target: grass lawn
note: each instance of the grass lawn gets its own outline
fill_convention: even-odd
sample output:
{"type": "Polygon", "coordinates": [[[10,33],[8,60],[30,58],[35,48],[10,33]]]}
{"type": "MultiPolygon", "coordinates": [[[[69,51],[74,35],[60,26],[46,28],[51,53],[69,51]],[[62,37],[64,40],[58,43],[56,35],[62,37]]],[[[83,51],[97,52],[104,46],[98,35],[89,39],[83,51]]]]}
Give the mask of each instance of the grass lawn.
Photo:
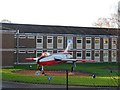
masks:
{"type": "MultiPolygon", "coordinates": [[[[120,79],[118,70],[117,70],[119,65],[116,63],[77,63],[76,65],[77,67],[75,69],[76,71],[87,72],[91,73],[96,74],[96,78],[92,78],[92,76],[69,76],[69,85],[74,85],[91,86],[118,86],[118,80],[120,79]],[[112,69],[112,73],[110,72],[112,69]]],[[[32,69],[37,69],[37,65],[32,65],[32,67],[30,68],[29,65],[15,65],[14,68],[10,68],[2,69],[2,78],[3,80],[7,80],[21,82],[32,83],[36,83],[49,84],[49,81],[47,80],[47,76],[27,76],[14,73],[12,72],[14,71],[26,69],[32,69]]],[[[45,69],[48,70],[67,70],[65,69],[70,70],[71,68],[71,64],[67,63],[69,64],[61,64],[53,66],[45,66],[45,69]]],[[[50,84],[65,84],[66,82],[66,77],[64,76],[52,76],[52,80],[51,80],[50,84]]]]}
{"type": "MultiPolygon", "coordinates": [[[[98,76],[107,76],[105,77],[110,76],[119,76],[120,74],[118,71],[118,69],[120,65],[117,63],[76,63],[75,71],[86,72],[90,73],[95,74],[98,76]],[[112,74],[111,72],[112,69],[112,74]]],[[[52,66],[45,66],[44,69],[47,70],[69,70],[70,72],[71,68],[71,63],[67,63],[63,64],[60,64],[52,66]]],[[[35,64],[30,66],[33,66],[30,68],[29,66],[31,65],[15,65],[14,68],[17,69],[28,69],[26,70],[31,69],[37,69],[37,65],[35,64]]]]}

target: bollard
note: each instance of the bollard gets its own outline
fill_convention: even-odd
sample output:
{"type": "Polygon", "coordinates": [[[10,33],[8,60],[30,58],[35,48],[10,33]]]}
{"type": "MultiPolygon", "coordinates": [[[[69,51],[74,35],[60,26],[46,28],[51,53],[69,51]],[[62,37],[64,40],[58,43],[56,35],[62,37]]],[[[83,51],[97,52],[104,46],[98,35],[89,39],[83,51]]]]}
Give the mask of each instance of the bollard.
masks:
{"type": "Polygon", "coordinates": [[[94,78],[96,78],[96,75],[94,74],[91,76],[94,78]]]}

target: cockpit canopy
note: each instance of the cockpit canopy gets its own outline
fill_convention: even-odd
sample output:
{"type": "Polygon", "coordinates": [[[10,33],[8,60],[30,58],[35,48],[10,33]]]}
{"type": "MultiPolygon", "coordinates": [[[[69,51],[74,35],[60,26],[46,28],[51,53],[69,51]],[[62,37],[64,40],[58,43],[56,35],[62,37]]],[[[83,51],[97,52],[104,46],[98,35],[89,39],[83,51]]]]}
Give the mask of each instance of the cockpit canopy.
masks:
{"type": "Polygon", "coordinates": [[[48,52],[43,52],[40,57],[45,57],[50,56],[50,53],[48,52]]]}

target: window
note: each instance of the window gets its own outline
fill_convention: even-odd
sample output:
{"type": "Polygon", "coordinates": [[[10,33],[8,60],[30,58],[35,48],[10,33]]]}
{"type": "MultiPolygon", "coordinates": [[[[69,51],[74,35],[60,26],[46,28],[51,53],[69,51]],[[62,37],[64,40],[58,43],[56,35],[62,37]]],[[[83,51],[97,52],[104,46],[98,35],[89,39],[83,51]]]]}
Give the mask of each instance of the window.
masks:
{"type": "Polygon", "coordinates": [[[117,39],[116,38],[112,38],[112,43],[113,45],[117,45],[117,39]]]}
{"type": "Polygon", "coordinates": [[[53,50],[47,50],[48,53],[53,54],[53,50]]]}
{"type": "Polygon", "coordinates": [[[81,37],[77,37],[77,43],[82,43],[82,38],[81,37]]]}
{"type": "Polygon", "coordinates": [[[62,39],[58,39],[58,43],[62,43],[62,39]]]}
{"type": "Polygon", "coordinates": [[[81,40],[77,40],[77,43],[81,43],[81,40]]]}
{"type": "Polygon", "coordinates": [[[82,49],[82,37],[76,37],[76,48],[78,49],[82,49]]]}
{"type": "Polygon", "coordinates": [[[42,43],[42,39],[37,39],[37,43],[42,43]]]}
{"type": "Polygon", "coordinates": [[[86,55],[88,57],[90,57],[90,53],[87,52],[86,55]]]}
{"type": "Polygon", "coordinates": [[[99,44],[100,42],[100,38],[95,38],[95,44],[99,44]]]}
{"type": "Polygon", "coordinates": [[[28,50],[27,53],[34,53],[34,50],[28,50]]]}
{"type": "Polygon", "coordinates": [[[90,57],[91,56],[91,52],[90,51],[86,51],[86,57],[90,57]]]}
{"type": "Polygon", "coordinates": [[[53,37],[52,36],[48,36],[47,38],[47,42],[50,44],[54,43],[53,42],[53,37]]]}
{"type": "Polygon", "coordinates": [[[86,42],[88,45],[91,41],[90,40],[86,40],[86,42]]]}
{"type": "Polygon", "coordinates": [[[16,53],[16,50],[14,50],[14,53],[16,53]]]}
{"type": "Polygon", "coordinates": [[[114,44],[116,45],[117,43],[118,42],[114,40],[113,43],[114,44]]]}
{"type": "Polygon", "coordinates": [[[109,47],[108,42],[109,44],[109,39],[107,38],[103,38],[103,47],[104,49],[108,49],[109,47]]]}
{"type": "Polygon", "coordinates": [[[104,44],[108,44],[108,38],[104,38],[104,44]]]}
{"type": "Polygon", "coordinates": [[[19,50],[19,53],[26,53],[26,51],[24,50],[19,50]]]}
{"type": "Polygon", "coordinates": [[[24,35],[19,35],[19,38],[24,39],[27,37],[24,35]]]}
{"type": "Polygon", "coordinates": [[[47,36],[47,48],[53,48],[53,36],[47,36]]]}
{"type": "Polygon", "coordinates": [[[81,53],[77,53],[77,57],[81,57],[81,53]]]}
{"type": "Polygon", "coordinates": [[[117,51],[116,50],[112,50],[112,62],[116,62],[117,58],[117,51]]]}
{"type": "Polygon", "coordinates": [[[100,55],[100,51],[95,51],[95,57],[99,57],[100,55]]]}
{"type": "Polygon", "coordinates": [[[116,51],[112,51],[112,57],[116,57],[117,55],[116,51]]]}
{"type": "Polygon", "coordinates": [[[91,49],[91,37],[87,37],[86,40],[86,49],[91,49]]]}
{"type": "Polygon", "coordinates": [[[29,40],[30,39],[34,39],[34,35],[28,35],[29,40]]]}
{"type": "Polygon", "coordinates": [[[43,52],[42,50],[37,50],[36,53],[36,57],[40,57],[43,52]]]}
{"type": "Polygon", "coordinates": [[[82,56],[82,52],[80,51],[76,53],[76,57],[79,58],[83,57],[82,56]]]}
{"type": "Polygon", "coordinates": [[[99,37],[95,37],[95,49],[100,49],[100,38],[99,37]]]}
{"type": "Polygon", "coordinates": [[[61,36],[56,37],[58,38],[57,41],[59,43],[63,43],[63,37],[61,36]]]}
{"type": "Polygon", "coordinates": [[[43,36],[37,36],[37,43],[43,43],[43,36]]]}
{"type": "Polygon", "coordinates": [[[86,39],[86,44],[90,44],[91,43],[91,39],[92,38],[88,37],[86,39]]]}
{"type": "Polygon", "coordinates": [[[63,36],[58,36],[57,39],[57,48],[59,49],[63,49],[63,36]]]}
{"type": "Polygon", "coordinates": [[[52,39],[48,39],[48,43],[52,43],[52,39]]]}
{"type": "Polygon", "coordinates": [[[103,57],[108,57],[108,52],[109,51],[105,50],[103,55],[105,56],[103,57]]]}
{"type": "Polygon", "coordinates": [[[14,35],[14,38],[16,38],[16,35],[14,35]]]}
{"type": "Polygon", "coordinates": [[[41,48],[42,50],[43,46],[43,36],[36,36],[36,48],[41,48]]]}

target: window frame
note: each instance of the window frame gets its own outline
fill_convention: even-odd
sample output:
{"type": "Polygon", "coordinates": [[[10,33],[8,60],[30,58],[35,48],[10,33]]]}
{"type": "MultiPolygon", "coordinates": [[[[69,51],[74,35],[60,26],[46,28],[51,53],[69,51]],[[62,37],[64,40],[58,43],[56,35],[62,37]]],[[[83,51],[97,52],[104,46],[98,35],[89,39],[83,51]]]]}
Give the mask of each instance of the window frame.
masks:
{"type": "Polygon", "coordinates": [[[95,58],[100,58],[100,51],[99,50],[95,50],[94,55],[95,58]],[[98,56],[96,56],[96,51],[98,54],[98,56]]]}
{"type": "Polygon", "coordinates": [[[64,36],[57,36],[57,44],[64,44],[63,43],[63,37],[64,36]],[[58,42],[59,39],[61,39],[62,41],[61,43],[58,42]]]}
{"type": "Polygon", "coordinates": [[[33,50],[27,50],[27,53],[34,53],[36,52],[33,50]],[[31,51],[32,51],[33,52],[31,52],[31,51]]]}
{"type": "Polygon", "coordinates": [[[20,40],[21,39],[25,39],[26,37],[26,35],[19,35],[20,40]]]}
{"type": "Polygon", "coordinates": [[[30,39],[34,39],[36,37],[33,35],[28,35],[27,38],[30,39]]]}
{"type": "Polygon", "coordinates": [[[48,53],[53,54],[53,50],[47,50],[48,53]]]}
{"type": "Polygon", "coordinates": [[[103,57],[109,57],[109,53],[108,50],[104,50],[103,53],[103,57]],[[107,51],[107,55],[106,53],[107,51]]]}
{"type": "Polygon", "coordinates": [[[117,51],[116,50],[112,50],[112,58],[117,58],[117,51]],[[115,56],[114,57],[113,52],[115,52],[115,56]]]}
{"type": "Polygon", "coordinates": [[[96,45],[100,44],[100,38],[99,37],[95,37],[95,44],[98,44],[96,45]],[[96,43],[96,40],[98,40],[98,43],[96,43]]]}
{"type": "Polygon", "coordinates": [[[37,36],[36,43],[38,44],[43,44],[43,36],[37,36]],[[38,39],[41,39],[42,40],[41,43],[38,42],[38,39]]]}
{"type": "Polygon", "coordinates": [[[109,38],[103,38],[103,44],[108,45],[109,43],[109,38]],[[106,41],[107,41],[107,42],[106,43],[106,41]]]}
{"type": "Polygon", "coordinates": [[[83,58],[82,57],[82,52],[83,51],[77,51],[76,54],[76,58],[83,58]],[[79,52],[81,55],[80,57],[78,55],[79,52]]]}
{"type": "Polygon", "coordinates": [[[117,38],[112,38],[112,45],[117,45],[117,38]],[[113,43],[114,40],[116,43],[113,43]]]}
{"type": "Polygon", "coordinates": [[[53,37],[54,36],[47,36],[47,44],[53,44],[53,37]],[[48,40],[51,39],[52,41],[51,43],[48,43],[48,40]]]}
{"type": "Polygon", "coordinates": [[[86,45],[90,45],[92,42],[91,37],[86,37],[86,45]],[[90,42],[89,43],[87,42],[89,39],[90,42]]]}
{"type": "Polygon", "coordinates": [[[19,50],[19,53],[26,53],[26,50],[19,50]]]}
{"type": "Polygon", "coordinates": [[[36,50],[36,57],[41,57],[39,56],[41,55],[38,56],[38,54],[42,53],[41,54],[43,53],[43,50],[36,50]],[[41,53],[39,53],[39,52],[40,52],[41,53]]]}
{"type": "Polygon", "coordinates": [[[88,57],[92,58],[91,57],[91,51],[87,51],[86,52],[85,54],[87,58],[88,57]],[[90,52],[90,56],[87,56],[87,54],[89,52],[90,52]]]}
{"type": "Polygon", "coordinates": [[[77,37],[76,42],[77,44],[83,44],[82,43],[82,38],[83,37],[77,37]],[[79,43],[78,42],[78,40],[81,40],[81,42],[79,43]]]}

